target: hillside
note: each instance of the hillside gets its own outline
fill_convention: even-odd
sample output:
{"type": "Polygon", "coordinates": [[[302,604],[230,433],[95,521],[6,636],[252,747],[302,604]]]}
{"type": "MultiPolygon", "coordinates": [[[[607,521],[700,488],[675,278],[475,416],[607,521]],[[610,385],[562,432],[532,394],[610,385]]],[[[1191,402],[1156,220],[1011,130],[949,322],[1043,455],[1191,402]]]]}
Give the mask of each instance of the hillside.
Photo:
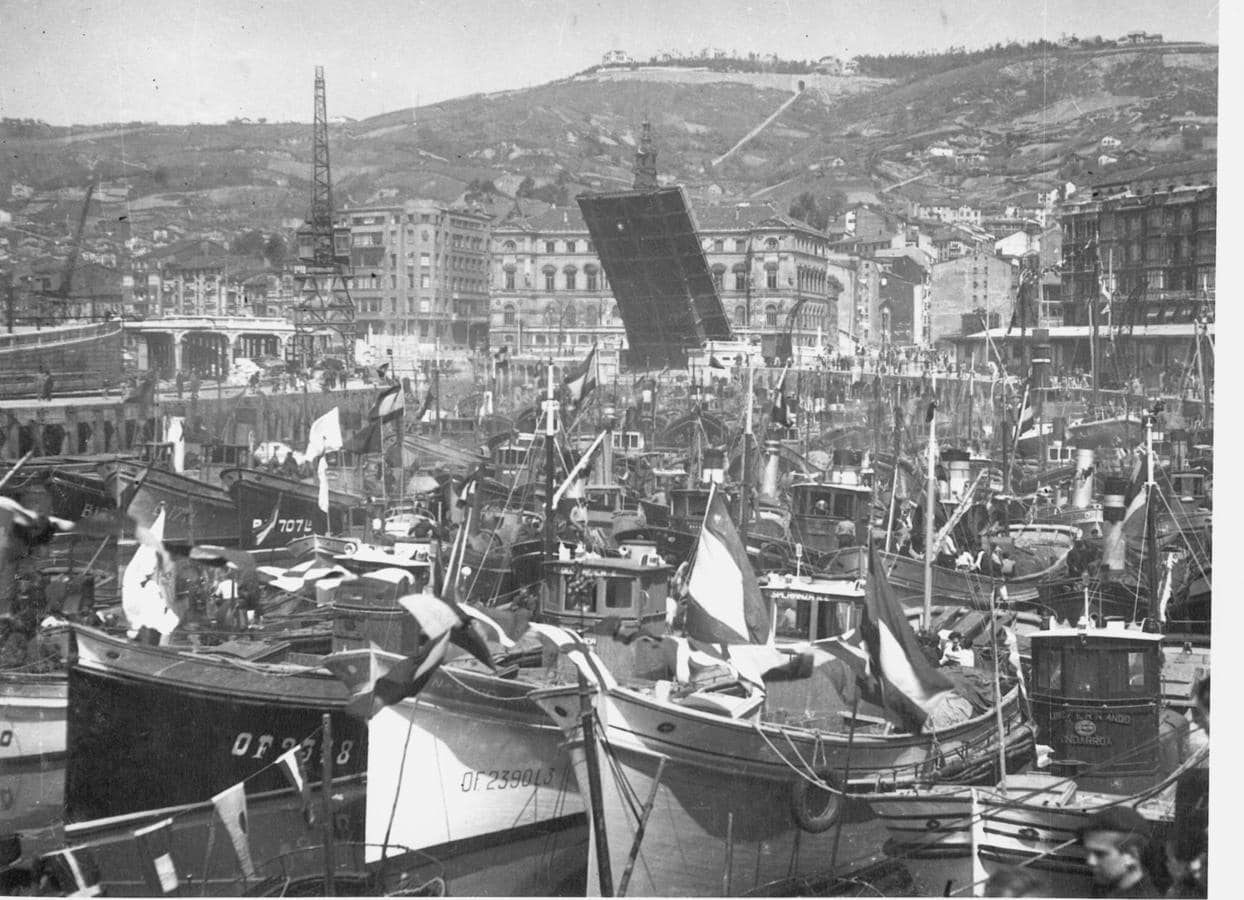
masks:
{"type": "MultiPolygon", "coordinates": [[[[803,191],[883,193],[925,198],[964,195],[985,203],[1096,171],[1103,136],[1121,142],[1109,152],[1124,164],[1171,161],[1215,152],[1218,57],[1216,46],[1157,46],[1015,54],[900,82],[876,78],[760,75],[681,69],[600,70],[532,88],[463,98],[330,127],[335,199],[339,206],[383,197],[426,196],[453,202],[468,192],[503,213],[522,184],[543,199],[572,197],[578,190],[628,187],[637,132],[645,116],[653,122],[662,177],[685,184],[692,193],[731,197],[762,196],[781,204],[803,191]],[[799,79],[806,86],[775,121],[715,166],[711,164],[796,94],[799,79]]],[[[298,123],[167,126],[141,122],[87,129],[22,128],[0,127],[2,207],[47,225],[71,219],[72,197],[96,174],[129,191],[128,203],[93,206],[92,214],[104,218],[122,215],[139,228],[163,221],[225,229],[274,228],[304,215],[310,191],[310,126],[298,123]],[[8,199],[15,181],[37,192],[30,202],[8,199]]],[[[332,114],[332,72],[327,93],[332,114]]]]}

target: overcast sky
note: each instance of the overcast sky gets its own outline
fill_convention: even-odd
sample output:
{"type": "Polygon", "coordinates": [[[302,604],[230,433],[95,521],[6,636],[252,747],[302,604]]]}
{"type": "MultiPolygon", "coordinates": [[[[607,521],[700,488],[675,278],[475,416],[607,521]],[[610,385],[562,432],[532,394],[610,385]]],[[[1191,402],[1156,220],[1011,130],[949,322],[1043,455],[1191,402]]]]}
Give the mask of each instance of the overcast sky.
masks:
{"type": "Polygon", "coordinates": [[[1057,38],[1064,33],[1118,35],[1133,29],[1161,32],[1166,38],[1218,42],[1218,4],[1212,0],[947,0],[617,0],[275,0],[0,0],[0,110],[4,116],[40,118],[55,124],[140,120],[217,122],[238,116],[310,121],[314,64],[326,66],[329,115],[359,118],[470,93],[523,87],[566,76],[598,62],[613,47],[643,58],[659,50],[694,51],[706,46],[777,54],[790,58],[979,46],[1011,39],[1057,38]]]}

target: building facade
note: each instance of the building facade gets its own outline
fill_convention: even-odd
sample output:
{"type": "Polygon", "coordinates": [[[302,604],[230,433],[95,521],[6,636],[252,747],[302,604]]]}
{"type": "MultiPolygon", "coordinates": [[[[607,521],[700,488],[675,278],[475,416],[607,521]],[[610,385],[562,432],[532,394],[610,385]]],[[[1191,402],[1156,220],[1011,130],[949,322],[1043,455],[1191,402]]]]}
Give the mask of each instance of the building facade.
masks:
{"type": "Polygon", "coordinates": [[[1010,262],[982,250],[977,250],[957,259],[936,263],[932,268],[930,294],[930,312],[931,342],[935,344],[957,336],[974,333],[987,328],[1008,327],[1013,309],[1012,267],[1010,262]]]}
{"type": "Polygon", "coordinates": [[[489,320],[488,307],[489,216],[476,211],[449,207],[427,200],[415,200],[402,203],[349,208],[343,212],[344,224],[348,225],[350,269],[347,282],[355,308],[356,327],[360,336],[366,333],[411,336],[424,343],[438,342],[447,347],[481,346],[487,342],[489,320]]]}
{"type": "MultiPolygon", "coordinates": [[[[490,344],[495,348],[506,346],[517,356],[584,352],[593,342],[618,350],[625,346],[625,328],[606,276],[578,208],[552,208],[541,215],[509,218],[492,229],[491,306],[490,344]]],[[[705,256],[727,316],[737,337],[744,339],[790,334],[793,345],[814,353],[818,340],[832,347],[837,327],[837,297],[842,288],[841,280],[828,277],[828,235],[803,223],[778,214],[767,206],[749,207],[709,207],[696,216],[705,256]]]]}
{"type": "Polygon", "coordinates": [[[1113,174],[1074,194],[1061,209],[1062,253],[1062,292],[1065,325],[1089,324],[1089,301],[1112,306],[1102,311],[1116,321],[1121,314],[1153,324],[1184,318],[1194,306],[1199,309],[1191,314],[1212,315],[1215,286],[1216,222],[1216,164],[1212,161],[1150,167],[1113,174]]]}

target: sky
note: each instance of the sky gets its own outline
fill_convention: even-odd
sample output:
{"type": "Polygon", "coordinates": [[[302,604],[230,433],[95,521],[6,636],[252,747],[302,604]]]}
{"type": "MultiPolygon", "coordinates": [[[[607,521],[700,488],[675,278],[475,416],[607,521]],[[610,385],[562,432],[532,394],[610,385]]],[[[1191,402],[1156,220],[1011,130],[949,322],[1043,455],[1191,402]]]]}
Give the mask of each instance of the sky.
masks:
{"type": "Polygon", "coordinates": [[[272,121],[310,121],[314,65],[325,65],[329,116],[360,118],[473,93],[521,88],[567,76],[597,63],[606,50],[621,49],[640,59],[662,50],[693,52],[708,46],[796,59],[979,46],[1067,34],[1117,36],[1136,29],[1162,33],[1166,38],[1219,43],[1218,3],[1213,0],[849,0],[425,0],[0,0],[0,115],[35,118],[59,125],[140,120],[174,124],[264,117],[272,121]]]}

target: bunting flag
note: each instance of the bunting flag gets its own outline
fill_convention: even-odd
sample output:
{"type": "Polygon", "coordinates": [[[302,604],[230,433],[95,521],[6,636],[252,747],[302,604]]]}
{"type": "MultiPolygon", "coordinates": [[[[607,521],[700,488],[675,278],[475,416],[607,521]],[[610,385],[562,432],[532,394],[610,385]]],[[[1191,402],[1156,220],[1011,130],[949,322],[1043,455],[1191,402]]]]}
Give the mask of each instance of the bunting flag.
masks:
{"type": "Polygon", "coordinates": [[[173,471],[177,473],[185,473],[185,440],[184,417],[170,416],[166,427],[165,438],[167,442],[172,444],[172,461],[173,471]]]}
{"type": "Polygon", "coordinates": [[[310,784],[303,755],[303,746],[294,746],[276,759],[277,764],[294,789],[300,796],[303,817],[308,827],[315,825],[315,809],[311,801],[310,784]]]}
{"type": "Polygon", "coordinates": [[[176,892],[180,885],[177,869],[171,853],[171,834],[172,818],[167,818],[150,826],[133,831],[133,836],[138,844],[142,856],[146,863],[143,867],[143,876],[150,889],[155,895],[160,896],[176,892]]]}
{"type": "Polygon", "coordinates": [[[568,392],[570,401],[579,406],[596,386],[596,376],[595,367],[597,351],[595,343],[583,362],[567,368],[562,381],[568,392]]]}
{"type": "Polygon", "coordinates": [[[713,487],[687,584],[690,601],[686,619],[686,632],[689,637],[711,643],[740,644],[762,644],[770,641],[771,619],[768,607],[761,595],[757,579],[742,542],[729,515],[724,497],[713,487]]]}
{"type": "Polygon", "coordinates": [[[878,678],[883,705],[900,724],[915,734],[921,731],[930,715],[955,690],[949,679],[929,663],[890,586],[884,569],[877,555],[869,548],[869,573],[866,585],[864,607],[860,630],[869,652],[871,672],[878,678]]]}
{"type": "Polygon", "coordinates": [[[1125,536],[1134,539],[1141,538],[1145,527],[1148,497],[1146,451],[1138,447],[1136,452],[1137,458],[1125,496],[1126,510],[1122,523],[1122,529],[1125,536]]]}
{"type": "Polygon", "coordinates": [[[724,369],[727,367],[714,355],[710,355],[709,362],[709,366],[712,368],[720,369],[724,369]]]}
{"type": "Polygon", "coordinates": [[[343,449],[353,453],[378,453],[382,451],[383,422],[377,420],[369,422],[348,439],[343,442],[343,449]]]}
{"type": "Polygon", "coordinates": [[[70,897],[97,897],[103,894],[99,864],[95,854],[96,845],[84,845],[55,851],[44,855],[41,860],[46,869],[50,870],[55,882],[63,888],[72,888],[66,895],[70,897]]]}
{"type": "Polygon", "coordinates": [[[569,630],[553,625],[531,622],[527,628],[544,642],[566,656],[584,676],[588,683],[610,691],[617,687],[617,682],[603,662],[580,636],[569,630]]]}
{"type": "Polygon", "coordinates": [[[309,460],[326,453],[342,449],[343,441],[338,407],[334,407],[328,412],[316,419],[312,424],[309,430],[307,447],[305,455],[309,460]]]}
{"type": "Polygon", "coordinates": [[[391,364],[390,362],[386,362],[377,367],[377,375],[378,379],[383,380],[387,379],[387,372],[391,364]]]}
{"type": "Polygon", "coordinates": [[[391,421],[401,415],[404,409],[405,395],[402,385],[399,383],[383,389],[377,397],[369,413],[369,420],[391,421]]]}
{"type": "Polygon", "coordinates": [[[212,797],[212,803],[230,838],[243,873],[248,880],[256,877],[256,869],[252,858],[249,840],[249,824],[247,810],[247,802],[244,783],[240,782],[212,797]]]}
{"type": "Polygon", "coordinates": [[[771,421],[775,424],[783,428],[795,428],[797,420],[792,410],[788,405],[786,396],[779,392],[775,397],[771,411],[771,421]]]}

